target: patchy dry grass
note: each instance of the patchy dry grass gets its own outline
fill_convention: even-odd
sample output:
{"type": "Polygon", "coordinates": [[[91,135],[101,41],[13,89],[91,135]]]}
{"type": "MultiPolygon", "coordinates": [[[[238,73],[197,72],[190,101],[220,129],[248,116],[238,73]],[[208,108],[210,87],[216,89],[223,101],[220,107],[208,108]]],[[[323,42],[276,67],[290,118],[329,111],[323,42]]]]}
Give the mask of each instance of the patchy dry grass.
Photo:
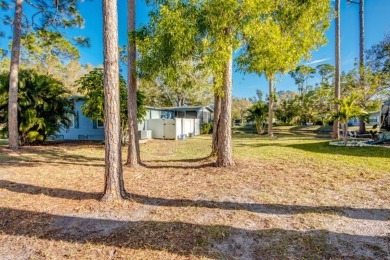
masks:
{"type": "Polygon", "coordinates": [[[61,258],[80,259],[115,259],[120,258],[143,259],[220,258],[224,259],[343,258],[360,258],[383,259],[389,258],[390,182],[390,149],[365,147],[330,147],[325,139],[320,139],[313,133],[298,133],[283,130],[273,139],[243,133],[234,135],[235,168],[225,169],[214,168],[212,159],[207,158],[210,151],[210,136],[203,136],[183,141],[152,140],[141,146],[145,166],[135,170],[124,168],[125,184],[131,199],[119,203],[107,204],[99,202],[103,186],[104,156],[103,146],[98,144],[67,145],[53,145],[37,147],[25,147],[16,153],[7,150],[4,142],[0,143],[0,259],[57,259],[61,258]]]}

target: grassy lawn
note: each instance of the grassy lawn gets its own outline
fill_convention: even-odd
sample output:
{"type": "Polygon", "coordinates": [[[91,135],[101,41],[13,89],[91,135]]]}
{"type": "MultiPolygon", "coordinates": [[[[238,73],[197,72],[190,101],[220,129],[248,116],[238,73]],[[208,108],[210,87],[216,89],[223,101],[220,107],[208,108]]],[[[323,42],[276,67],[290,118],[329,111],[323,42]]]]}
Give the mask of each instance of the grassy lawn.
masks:
{"type": "Polygon", "coordinates": [[[141,145],[142,155],[145,165],[135,170],[124,168],[125,187],[131,199],[115,204],[106,204],[98,201],[103,188],[104,158],[104,147],[99,144],[65,144],[23,148],[17,153],[7,150],[5,141],[0,140],[0,259],[14,258],[53,259],[65,258],[102,259],[124,258],[139,259],[186,259],[190,258],[233,259],[280,259],[291,258],[338,259],[342,258],[383,259],[389,258],[390,182],[390,149],[366,147],[330,147],[328,141],[314,131],[303,131],[279,127],[275,138],[260,137],[238,129],[234,129],[234,152],[236,167],[227,169],[218,169],[213,166],[213,160],[209,158],[211,140],[209,136],[202,136],[182,141],[153,140],[141,145]]]}

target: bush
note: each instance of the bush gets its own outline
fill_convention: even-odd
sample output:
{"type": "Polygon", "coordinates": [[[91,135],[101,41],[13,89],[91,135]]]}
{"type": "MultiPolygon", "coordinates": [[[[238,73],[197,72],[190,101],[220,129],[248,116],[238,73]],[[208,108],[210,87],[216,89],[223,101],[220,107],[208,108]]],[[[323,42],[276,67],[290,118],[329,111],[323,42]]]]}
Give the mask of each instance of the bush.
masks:
{"type": "MultiPolygon", "coordinates": [[[[69,94],[65,89],[63,83],[55,79],[49,75],[39,75],[35,70],[21,70],[19,74],[18,113],[19,138],[22,145],[32,145],[44,142],[48,136],[53,135],[60,130],[61,127],[69,127],[70,123],[69,115],[73,114],[73,102],[68,98],[69,94]]],[[[0,75],[0,122],[8,122],[8,107],[9,73],[4,73],[0,75]]],[[[3,135],[7,135],[7,124],[5,128],[1,129],[3,135]]]]}
{"type": "Polygon", "coordinates": [[[208,134],[212,133],[213,129],[213,123],[203,123],[201,127],[201,134],[208,134]]]}

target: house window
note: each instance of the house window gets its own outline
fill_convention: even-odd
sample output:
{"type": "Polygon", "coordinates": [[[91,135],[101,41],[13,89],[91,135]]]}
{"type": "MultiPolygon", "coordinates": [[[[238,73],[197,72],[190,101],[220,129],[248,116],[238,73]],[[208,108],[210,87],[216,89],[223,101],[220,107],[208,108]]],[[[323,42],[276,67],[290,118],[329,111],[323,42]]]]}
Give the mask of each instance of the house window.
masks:
{"type": "Polygon", "coordinates": [[[69,128],[75,128],[75,116],[72,114],[71,113],[68,117],[70,121],[70,123],[69,128]]]}
{"type": "Polygon", "coordinates": [[[98,129],[99,128],[104,128],[104,124],[103,121],[99,120],[98,119],[96,123],[98,129]]]}
{"type": "Polygon", "coordinates": [[[169,119],[169,112],[165,111],[161,111],[161,119],[169,119]]]}
{"type": "Polygon", "coordinates": [[[195,111],[187,111],[186,114],[185,118],[186,117],[187,118],[196,119],[197,117],[197,112],[195,111]]]}
{"type": "Polygon", "coordinates": [[[209,118],[209,114],[205,111],[202,112],[202,117],[203,123],[209,122],[210,121],[209,118]]]}
{"type": "Polygon", "coordinates": [[[358,118],[354,118],[353,122],[356,123],[358,122],[358,118]]]}
{"type": "Polygon", "coordinates": [[[177,118],[185,118],[185,114],[187,114],[183,111],[177,111],[177,118]]]}
{"type": "Polygon", "coordinates": [[[377,117],[370,117],[369,120],[371,123],[375,123],[378,122],[377,117]]]}

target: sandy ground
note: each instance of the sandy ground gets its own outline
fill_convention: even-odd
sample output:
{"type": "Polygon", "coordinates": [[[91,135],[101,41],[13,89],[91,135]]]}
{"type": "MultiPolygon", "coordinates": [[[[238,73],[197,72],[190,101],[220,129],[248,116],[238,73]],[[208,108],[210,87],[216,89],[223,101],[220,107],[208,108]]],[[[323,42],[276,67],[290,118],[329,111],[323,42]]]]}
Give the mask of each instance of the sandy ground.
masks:
{"type": "Polygon", "coordinates": [[[177,158],[177,142],[152,141],[142,145],[146,165],[135,170],[124,168],[126,189],[131,199],[111,204],[99,202],[103,185],[103,147],[99,145],[63,145],[23,148],[17,153],[10,152],[4,147],[0,147],[0,259],[186,259],[191,258],[234,259],[390,259],[390,217],[389,174],[379,171],[377,178],[367,178],[371,172],[361,172],[355,176],[343,176],[342,166],[319,167],[315,164],[293,160],[254,160],[241,155],[236,160],[236,168],[222,169],[214,168],[212,160],[198,156],[203,152],[194,152],[194,159],[177,158]]]}

